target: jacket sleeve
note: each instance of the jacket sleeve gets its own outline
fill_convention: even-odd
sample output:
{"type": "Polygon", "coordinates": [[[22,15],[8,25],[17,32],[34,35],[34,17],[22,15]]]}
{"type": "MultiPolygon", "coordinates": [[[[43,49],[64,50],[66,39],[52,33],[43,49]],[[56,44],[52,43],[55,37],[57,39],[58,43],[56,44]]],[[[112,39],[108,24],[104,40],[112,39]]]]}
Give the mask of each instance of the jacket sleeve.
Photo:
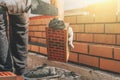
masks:
{"type": "Polygon", "coordinates": [[[3,3],[4,1],[5,5],[8,9],[8,11],[10,14],[23,13],[27,6],[31,4],[31,0],[4,0],[3,3]]]}

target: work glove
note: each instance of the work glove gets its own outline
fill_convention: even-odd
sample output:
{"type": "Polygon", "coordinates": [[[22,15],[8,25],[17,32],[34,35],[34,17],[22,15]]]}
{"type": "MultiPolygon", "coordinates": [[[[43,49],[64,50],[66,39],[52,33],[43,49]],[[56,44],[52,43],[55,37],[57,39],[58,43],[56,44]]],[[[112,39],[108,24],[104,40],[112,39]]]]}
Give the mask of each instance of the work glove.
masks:
{"type": "Polygon", "coordinates": [[[71,27],[69,27],[68,30],[68,42],[70,47],[73,48],[74,48],[73,41],[73,31],[71,27]]]}
{"type": "Polygon", "coordinates": [[[25,10],[27,6],[27,0],[2,0],[1,3],[1,5],[5,6],[8,10],[9,14],[15,14],[20,13],[24,13],[25,10]]]}

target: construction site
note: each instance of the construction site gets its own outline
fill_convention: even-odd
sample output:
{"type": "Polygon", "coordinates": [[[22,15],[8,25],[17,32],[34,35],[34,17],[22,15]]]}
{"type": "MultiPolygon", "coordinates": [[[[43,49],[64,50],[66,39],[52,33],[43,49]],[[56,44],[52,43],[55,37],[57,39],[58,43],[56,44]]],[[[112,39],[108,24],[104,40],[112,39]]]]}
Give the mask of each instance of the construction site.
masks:
{"type": "MultiPolygon", "coordinates": [[[[53,6],[50,6],[49,10],[43,10],[48,8],[44,7],[40,7],[44,5],[36,6],[42,8],[36,13],[41,13],[41,15],[34,15],[30,16],[29,33],[28,38],[29,36],[29,40],[28,51],[29,49],[28,58],[27,62],[28,60],[27,70],[24,76],[27,76],[28,78],[24,77],[24,80],[120,80],[120,0],[66,0],[66,1],[62,0],[57,2],[57,0],[50,0],[50,4],[45,2],[46,6],[48,4],[53,6]],[[54,19],[55,18],[59,18],[59,19],[64,21],[66,28],[62,29],[54,29],[50,28],[50,21],[54,19]],[[70,48],[69,45],[69,34],[67,26],[72,28],[73,32],[73,43],[74,47],[70,48]],[[32,73],[37,69],[42,69],[44,66],[49,68],[47,68],[50,74],[44,73],[44,70],[39,70],[41,71],[35,72],[37,76],[30,75],[26,75],[32,73]],[[78,3],[79,7],[75,7],[78,3]],[[51,11],[53,9],[58,11],[51,11]],[[70,3],[70,4],[67,4],[67,1],[70,3]],[[44,74],[40,73],[43,71],[44,74]],[[65,7],[68,6],[69,5],[69,7],[65,7]],[[29,71],[34,71],[32,72],[29,71]]],[[[13,74],[9,74],[11,75],[0,76],[0,80],[16,80],[15,75],[13,74]]],[[[35,13],[35,10],[33,10],[33,13],[35,13]]],[[[38,1],[40,0],[35,0],[38,1]]]]}

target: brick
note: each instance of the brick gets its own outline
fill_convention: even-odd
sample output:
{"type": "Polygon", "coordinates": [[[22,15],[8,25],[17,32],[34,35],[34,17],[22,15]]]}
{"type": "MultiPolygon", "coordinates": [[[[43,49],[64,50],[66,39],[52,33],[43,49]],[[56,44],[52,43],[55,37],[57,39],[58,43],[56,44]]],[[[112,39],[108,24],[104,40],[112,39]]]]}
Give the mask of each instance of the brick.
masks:
{"type": "Polygon", "coordinates": [[[115,39],[116,41],[115,37],[116,39],[115,35],[102,34],[94,34],[94,42],[97,43],[112,44],[115,44],[115,39]]]}
{"type": "Polygon", "coordinates": [[[34,27],[30,26],[28,27],[29,31],[32,31],[34,29],[32,28],[34,27]]]}
{"type": "Polygon", "coordinates": [[[29,34],[28,32],[29,36],[34,36],[34,32],[29,32],[29,34]]]}
{"type": "Polygon", "coordinates": [[[93,42],[93,34],[89,34],[77,33],[77,41],[89,42],[93,42]]]}
{"type": "Polygon", "coordinates": [[[31,37],[31,42],[38,42],[38,38],[31,37]]]}
{"type": "Polygon", "coordinates": [[[108,14],[107,15],[105,14],[99,15],[99,14],[95,16],[95,22],[116,22],[116,14],[107,16],[108,14]]]}
{"type": "Polygon", "coordinates": [[[70,25],[72,28],[74,33],[75,32],[84,32],[84,25],[80,25],[82,24],[78,25],[70,25]]]}
{"type": "Polygon", "coordinates": [[[104,33],[104,24],[86,24],[85,27],[85,32],[88,33],[104,33]]]}
{"type": "Polygon", "coordinates": [[[32,31],[39,31],[39,30],[38,26],[30,26],[29,30],[32,31]]]}
{"type": "Polygon", "coordinates": [[[73,53],[71,52],[69,56],[69,60],[73,62],[77,62],[78,64],[78,54],[77,53],[73,53]]]}
{"type": "Polygon", "coordinates": [[[46,39],[40,38],[39,38],[38,42],[41,43],[46,44],[46,39]]]}
{"type": "Polygon", "coordinates": [[[117,35],[117,44],[120,45],[120,35],[117,35]]]}
{"type": "Polygon", "coordinates": [[[46,26],[38,26],[38,31],[45,31],[46,26]]]}
{"type": "Polygon", "coordinates": [[[39,46],[33,45],[31,45],[31,51],[38,52],[39,52],[39,46]]]}
{"type": "Polygon", "coordinates": [[[77,23],[93,23],[94,21],[94,17],[90,15],[80,15],[82,16],[77,16],[77,23]]]}
{"type": "Polygon", "coordinates": [[[114,24],[106,24],[105,27],[105,33],[111,33],[116,34],[120,34],[120,24],[118,23],[114,24]]]}
{"type": "Polygon", "coordinates": [[[43,35],[43,33],[41,32],[34,32],[34,37],[42,37],[43,35]]]}
{"type": "Polygon", "coordinates": [[[47,35],[46,39],[47,37],[46,41],[47,39],[47,44],[48,58],[49,60],[53,60],[57,61],[64,62],[68,61],[68,57],[69,53],[68,48],[68,40],[67,29],[66,28],[63,30],[56,30],[49,28],[46,27],[46,37],[47,35]]]}
{"type": "Polygon", "coordinates": [[[82,43],[74,42],[74,46],[75,46],[72,50],[72,51],[80,53],[88,54],[88,44],[84,43],[82,43]]]}
{"type": "Polygon", "coordinates": [[[73,36],[73,40],[75,40],[76,42],[77,38],[77,33],[74,33],[73,36]]]}
{"type": "Polygon", "coordinates": [[[101,57],[100,62],[100,67],[101,69],[111,71],[120,73],[120,61],[116,61],[107,59],[102,59],[101,57]]]}
{"type": "Polygon", "coordinates": [[[76,23],[76,16],[66,16],[64,19],[65,22],[70,23],[76,23]]]}
{"type": "Polygon", "coordinates": [[[47,48],[45,47],[40,47],[40,51],[38,51],[42,54],[47,55],[47,48]]]}
{"type": "Polygon", "coordinates": [[[90,66],[99,67],[99,58],[97,57],[95,57],[87,55],[83,55],[79,54],[79,63],[85,64],[90,66]]]}
{"type": "Polygon", "coordinates": [[[109,46],[97,45],[90,45],[90,54],[92,55],[104,57],[111,58],[113,58],[113,54],[112,51],[113,53],[113,48],[109,46]]]}
{"type": "Polygon", "coordinates": [[[42,32],[42,38],[46,38],[46,32],[42,32]]]}
{"type": "Polygon", "coordinates": [[[45,31],[45,27],[47,26],[34,25],[36,26],[31,25],[33,26],[29,26],[29,31],[45,31]]]}
{"type": "Polygon", "coordinates": [[[0,72],[0,80],[16,80],[16,75],[14,73],[10,72],[0,72]]]}
{"type": "Polygon", "coordinates": [[[114,48],[114,59],[120,60],[120,48],[114,48]]]}

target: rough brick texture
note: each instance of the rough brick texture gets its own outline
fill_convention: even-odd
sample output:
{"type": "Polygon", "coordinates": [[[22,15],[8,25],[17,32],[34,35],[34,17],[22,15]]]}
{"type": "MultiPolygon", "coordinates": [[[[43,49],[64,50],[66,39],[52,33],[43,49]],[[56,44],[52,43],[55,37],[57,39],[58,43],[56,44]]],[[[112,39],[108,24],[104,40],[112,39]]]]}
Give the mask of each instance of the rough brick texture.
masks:
{"type": "Polygon", "coordinates": [[[120,60],[120,48],[114,48],[114,59],[120,60]]]}
{"type": "Polygon", "coordinates": [[[117,35],[117,44],[120,45],[120,35],[117,35]]]}
{"type": "Polygon", "coordinates": [[[85,27],[85,32],[90,33],[104,33],[104,24],[86,24],[85,27]]]}
{"type": "Polygon", "coordinates": [[[102,69],[111,71],[120,73],[120,61],[114,61],[114,60],[102,59],[101,57],[100,62],[100,68],[102,69]]]}
{"type": "Polygon", "coordinates": [[[65,30],[57,30],[49,28],[46,27],[46,31],[47,41],[47,46],[48,58],[49,60],[53,60],[65,62],[67,61],[68,53],[68,42],[67,37],[68,39],[67,30],[63,29],[65,30]]]}
{"type": "Polygon", "coordinates": [[[80,63],[92,66],[99,67],[99,59],[100,58],[91,56],[85,55],[81,55],[80,53],[79,58],[79,63],[80,63]]]}
{"type": "Polygon", "coordinates": [[[16,75],[11,72],[0,72],[0,80],[16,80],[16,75]]]}
{"type": "Polygon", "coordinates": [[[115,40],[116,36],[114,35],[102,34],[94,34],[94,42],[97,43],[112,44],[115,44],[115,40]]]}
{"type": "Polygon", "coordinates": [[[71,50],[74,52],[83,53],[84,54],[88,54],[88,45],[85,43],[81,43],[75,42],[74,45],[75,47],[71,50]]]}
{"type": "Polygon", "coordinates": [[[112,51],[113,53],[113,48],[108,46],[98,45],[91,45],[90,48],[90,54],[93,55],[104,57],[111,58],[113,58],[113,54],[112,51]]]}
{"type": "Polygon", "coordinates": [[[77,41],[89,42],[93,42],[93,34],[86,34],[78,33],[77,36],[77,41]]]}
{"type": "Polygon", "coordinates": [[[78,63],[78,54],[71,52],[69,56],[69,61],[75,62],[78,63]]]}

